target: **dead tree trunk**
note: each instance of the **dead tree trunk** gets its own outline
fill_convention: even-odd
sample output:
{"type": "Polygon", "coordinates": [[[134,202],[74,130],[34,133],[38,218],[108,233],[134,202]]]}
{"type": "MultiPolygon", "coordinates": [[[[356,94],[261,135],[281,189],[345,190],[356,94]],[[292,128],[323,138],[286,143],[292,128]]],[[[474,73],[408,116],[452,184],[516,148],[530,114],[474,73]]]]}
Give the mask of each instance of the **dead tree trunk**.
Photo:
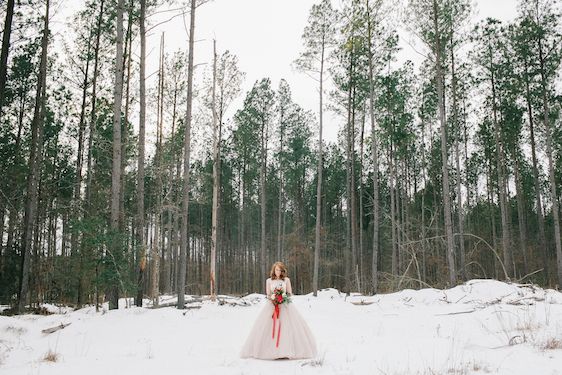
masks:
{"type": "Polygon", "coordinates": [[[191,0],[190,26],[189,41],[188,64],[187,111],[186,109],[184,146],[184,164],[183,179],[182,216],[180,254],[180,263],[178,293],[178,309],[184,309],[185,294],[186,263],[189,235],[188,236],[189,224],[188,215],[189,211],[190,169],[190,155],[191,149],[190,145],[192,113],[193,85],[193,74],[194,36],[196,0],[191,0]]]}

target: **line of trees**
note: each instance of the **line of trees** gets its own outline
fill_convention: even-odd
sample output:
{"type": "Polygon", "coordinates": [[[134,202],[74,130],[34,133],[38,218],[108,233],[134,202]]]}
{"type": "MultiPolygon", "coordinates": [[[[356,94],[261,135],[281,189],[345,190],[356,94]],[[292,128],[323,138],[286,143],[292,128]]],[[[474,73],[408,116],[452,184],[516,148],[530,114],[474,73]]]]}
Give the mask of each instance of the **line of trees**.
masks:
{"type": "Polygon", "coordinates": [[[469,0],[410,0],[399,13],[387,0],[345,0],[338,9],[328,0],[313,6],[302,38],[303,46],[294,63],[320,104],[313,112],[294,102],[288,81],[256,80],[238,108],[232,107],[245,77],[234,54],[217,48],[195,47],[197,9],[206,2],[194,0],[176,10],[190,18],[186,50],[167,52],[165,34],[161,34],[157,79],[146,79],[147,34],[158,26],[152,18],[161,8],[174,8],[173,0],[86,0],[75,16],[71,37],[61,36],[64,48],[54,51],[49,22],[53,0],[10,0],[0,5],[2,47],[0,62],[0,303],[9,303],[19,312],[43,302],[61,302],[79,305],[108,301],[110,308],[118,308],[120,296],[133,297],[139,307],[147,297],[158,305],[158,295],[178,293],[178,308],[184,308],[184,294],[242,294],[259,291],[272,261],[281,260],[287,263],[296,293],[309,293],[325,287],[370,293],[406,287],[447,286],[472,278],[525,279],[551,286],[562,285],[562,249],[560,233],[560,207],[562,179],[562,139],[560,62],[562,57],[560,1],[550,0],[519,1],[517,18],[507,24],[491,18],[475,23],[469,0]],[[410,61],[399,62],[399,27],[405,29],[423,58],[418,67],[410,61]],[[339,123],[337,142],[325,143],[328,111],[339,123]],[[194,52],[211,56],[206,69],[194,70],[194,52]],[[153,144],[147,143],[146,129],[157,134],[153,144]]]}

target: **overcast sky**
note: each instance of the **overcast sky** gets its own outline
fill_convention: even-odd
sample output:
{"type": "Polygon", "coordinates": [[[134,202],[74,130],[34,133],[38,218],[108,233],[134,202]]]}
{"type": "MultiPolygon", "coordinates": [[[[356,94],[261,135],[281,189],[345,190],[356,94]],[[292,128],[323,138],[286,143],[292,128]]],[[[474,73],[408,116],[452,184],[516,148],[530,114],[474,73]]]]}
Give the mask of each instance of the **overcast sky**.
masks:
{"type": "MultiPolygon", "coordinates": [[[[273,87],[277,88],[280,79],[285,78],[291,86],[294,101],[306,109],[318,112],[317,83],[303,74],[293,70],[291,65],[302,49],[301,35],[307,23],[310,7],[320,0],[214,0],[198,8],[196,16],[196,36],[195,63],[210,63],[212,58],[212,39],[216,39],[219,54],[228,49],[238,56],[240,68],[246,75],[241,94],[231,107],[231,115],[233,110],[239,108],[246,92],[251,88],[255,81],[265,77],[271,78],[273,87]]],[[[152,73],[157,67],[160,33],[165,32],[165,50],[170,53],[179,49],[187,49],[187,35],[185,26],[189,20],[188,14],[184,25],[183,17],[178,17],[167,23],[152,30],[147,40],[148,59],[147,64],[147,74],[152,73]]],[[[506,22],[516,17],[517,0],[475,0],[475,21],[491,16],[506,22]]],[[[328,115],[325,119],[325,140],[335,141],[341,120],[328,115]]],[[[400,60],[411,59],[418,62],[421,56],[404,40],[412,37],[401,32],[402,40],[400,44],[403,48],[400,54],[400,60]]],[[[60,14],[68,21],[71,14],[80,7],[81,0],[62,0],[60,14]]],[[[171,13],[158,16],[160,20],[150,19],[152,24],[171,17],[171,13]]],[[[334,0],[335,7],[339,6],[340,0],[334,0]]]]}

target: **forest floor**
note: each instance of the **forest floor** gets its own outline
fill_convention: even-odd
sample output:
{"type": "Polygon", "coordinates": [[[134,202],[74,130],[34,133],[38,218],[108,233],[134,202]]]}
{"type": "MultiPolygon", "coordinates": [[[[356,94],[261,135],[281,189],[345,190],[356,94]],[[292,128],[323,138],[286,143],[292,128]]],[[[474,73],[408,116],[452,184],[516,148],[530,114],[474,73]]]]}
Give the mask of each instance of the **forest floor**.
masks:
{"type": "MultiPolygon", "coordinates": [[[[187,298],[193,308],[184,311],[169,306],[157,309],[130,307],[125,309],[126,299],[121,299],[121,309],[108,311],[106,304],[98,313],[90,306],[75,311],[69,308],[44,305],[53,315],[0,316],[0,374],[21,375],[36,374],[79,375],[94,374],[248,374],[317,374],[450,375],[494,374],[517,375],[562,375],[562,293],[530,285],[508,284],[493,280],[473,280],[449,290],[426,289],[368,296],[354,294],[348,296],[333,289],[323,289],[316,298],[311,295],[294,296],[293,301],[308,323],[316,338],[319,353],[317,358],[305,360],[281,360],[269,361],[239,358],[238,354],[257,315],[267,301],[263,295],[254,294],[241,298],[221,296],[223,303],[187,298]],[[65,328],[46,334],[42,330],[69,323],[65,328]]],[[[174,296],[161,296],[161,303],[174,302],[174,296]]]]}

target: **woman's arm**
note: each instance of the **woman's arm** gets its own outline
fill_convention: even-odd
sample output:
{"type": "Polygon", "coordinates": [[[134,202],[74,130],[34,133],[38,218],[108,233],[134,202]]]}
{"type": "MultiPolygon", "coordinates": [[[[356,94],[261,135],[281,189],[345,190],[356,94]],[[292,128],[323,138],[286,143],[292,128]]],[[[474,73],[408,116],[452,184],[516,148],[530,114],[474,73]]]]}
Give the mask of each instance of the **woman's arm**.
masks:
{"type": "Polygon", "coordinates": [[[265,295],[269,298],[269,292],[270,294],[269,289],[270,291],[269,284],[269,279],[266,279],[265,295]]]}
{"type": "Polygon", "coordinates": [[[292,295],[292,289],[290,280],[287,276],[286,281],[286,290],[287,294],[292,295]]]}

